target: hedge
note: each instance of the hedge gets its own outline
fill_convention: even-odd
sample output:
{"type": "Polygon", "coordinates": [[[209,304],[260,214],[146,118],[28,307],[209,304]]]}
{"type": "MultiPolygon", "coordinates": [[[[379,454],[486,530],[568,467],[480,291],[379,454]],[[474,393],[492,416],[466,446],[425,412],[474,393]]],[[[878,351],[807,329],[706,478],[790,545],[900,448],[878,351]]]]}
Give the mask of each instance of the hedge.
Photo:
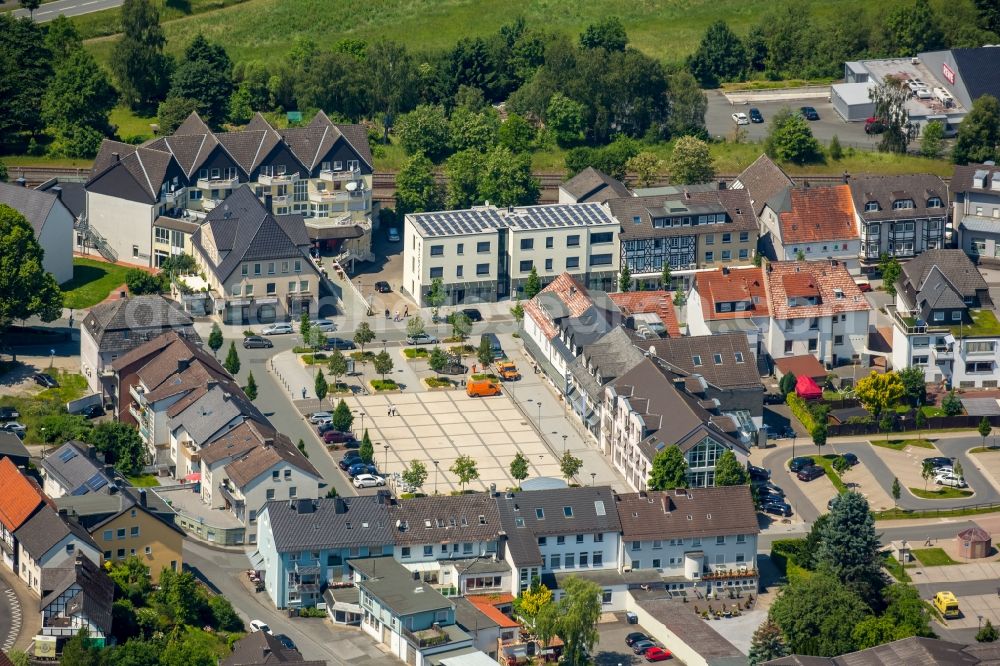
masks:
{"type": "Polygon", "coordinates": [[[811,410],[807,402],[794,393],[789,393],[786,397],[786,403],[789,407],[792,413],[811,434],[815,426],[815,421],[811,410]]]}

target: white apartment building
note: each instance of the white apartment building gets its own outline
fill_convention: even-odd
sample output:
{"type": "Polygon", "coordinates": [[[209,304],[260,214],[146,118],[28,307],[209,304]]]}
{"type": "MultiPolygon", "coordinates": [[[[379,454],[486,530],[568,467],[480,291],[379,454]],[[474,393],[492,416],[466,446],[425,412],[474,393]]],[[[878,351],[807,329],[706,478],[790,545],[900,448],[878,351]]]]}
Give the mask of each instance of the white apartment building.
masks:
{"type": "Polygon", "coordinates": [[[610,291],[614,287],[620,264],[618,245],[618,224],[605,206],[597,203],[583,203],[502,208],[486,205],[464,210],[408,214],[403,229],[404,255],[403,289],[423,307],[435,280],[440,280],[449,304],[488,302],[519,296],[533,268],[544,286],[565,271],[589,288],[610,291]]]}

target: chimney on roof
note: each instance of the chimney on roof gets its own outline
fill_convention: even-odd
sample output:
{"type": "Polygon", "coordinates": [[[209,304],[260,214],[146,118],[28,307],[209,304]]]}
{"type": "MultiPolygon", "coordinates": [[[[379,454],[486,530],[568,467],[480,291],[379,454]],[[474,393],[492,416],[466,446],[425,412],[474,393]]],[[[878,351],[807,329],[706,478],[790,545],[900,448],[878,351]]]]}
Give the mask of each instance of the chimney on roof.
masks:
{"type": "Polygon", "coordinates": [[[685,199],[690,200],[691,198],[690,192],[687,189],[686,191],[685,189],[684,194],[685,199]]]}
{"type": "Polygon", "coordinates": [[[58,509],[58,514],[61,518],[66,519],[68,516],[68,510],[64,507],[58,509]]]}
{"type": "Polygon", "coordinates": [[[109,479],[113,479],[115,471],[113,466],[105,464],[103,468],[103,472],[109,479]]]}
{"type": "Polygon", "coordinates": [[[97,460],[97,453],[96,448],[92,445],[88,444],[86,448],[87,457],[93,460],[97,460]]]}
{"type": "Polygon", "coordinates": [[[675,377],[672,381],[674,386],[678,391],[682,392],[686,392],[685,379],[682,377],[675,377]]]}
{"type": "Polygon", "coordinates": [[[27,182],[25,178],[23,177],[19,177],[19,178],[15,180],[16,184],[22,187],[27,187],[27,182]]]}
{"type": "Polygon", "coordinates": [[[672,500],[668,494],[663,494],[661,497],[661,504],[664,514],[670,514],[675,508],[672,500]]]}
{"type": "Polygon", "coordinates": [[[335,503],[334,508],[335,514],[343,514],[347,512],[347,504],[343,498],[337,497],[335,499],[335,503]]]}
{"type": "Polygon", "coordinates": [[[177,373],[183,372],[190,367],[190,358],[182,358],[177,361],[177,373]]]}
{"type": "Polygon", "coordinates": [[[143,507],[147,507],[147,491],[144,487],[139,490],[139,495],[140,505],[143,507]]]}
{"type": "Polygon", "coordinates": [[[128,298],[128,295],[127,290],[123,290],[119,292],[119,298],[123,300],[128,298]]]}
{"type": "Polygon", "coordinates": [[[117,152],[112,152],[112,154],[113,162],[117,162],[116,163],[120,161],[120,154],[117,152]]]}
{"type": "Polygon", "coordinates": [[[723,266],[722,269],[722,275],[727,276],[729,275],[730,271],[728,267],[727,266],[723,266]]]}
{"type": "Polygon", "coordinates": [[[809,181],[808,180],[804,180],[803,183],[803,188],[805,189],[809,189],[810,185],[809,181]]]}
{"type": "Polygon", "coordinates": [[[265,448],[269,448],[274,446],[274,438],[268,437],[263,439],[263,445],[265,448]]]}

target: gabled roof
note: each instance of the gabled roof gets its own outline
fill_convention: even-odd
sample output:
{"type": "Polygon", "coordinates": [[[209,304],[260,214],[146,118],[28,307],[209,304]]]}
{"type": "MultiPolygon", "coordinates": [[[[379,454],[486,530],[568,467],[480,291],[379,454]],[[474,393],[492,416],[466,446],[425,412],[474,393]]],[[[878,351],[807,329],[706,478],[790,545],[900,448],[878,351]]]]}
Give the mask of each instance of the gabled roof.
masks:
{"type": "Polygon", "coordinates": [[[700,375],[711,385],[719,389],[750,388],[763,389],[757,369],[755,355],[750,349],[747,336],[741,331],[704,336],[690,336],[650,341],[649,347],[659,359],[666,362],[672,371],[689,376],[700,375]]]}
{"type": "Polygon", "coordinates": [[[232,653],[221,661],[221,666],[268,666],[272,664],[294,663],[298,666],[325,666],[327,662],[323,661],[304,661],[302,656],[297,650],[287,649],[277,637],[265,631],[259,631],[250,633],[234,643],[232,653]]]}
{"type": "Polygon", "coordinates": [[[62,191],[58,198],[66,207],[74,218],[78,218],[86,212],[86,190],[83,182],[56,178],[52,178],[39,185],[36,189],[43,192],[49,192],[55,195],[54,188],[58,187],[62,191]]]}
{"type": "Polygon", "coordinates": [[[175,511],[151,489],[120,486],[107,494],[67,495],[54,500],[56,507],[67,512],[71,525],[78,524],[91,535],[126,511],[136,510],[144,512],[157,519],[180,534],[185,534],[175,523],[175,511]]]}
{"type": "Polygon", "coordinates": [[[989,95],[1000,98],[1000,81],[995,73],[1000,70],[1000,51],[995,47],[984,47],[970,48],[954,48],[950,50],[961,76],[961,82],[965,87],[970,99],[975,100],[984,95],[989,95]]]}
{"type": "Polygon", "coordinates": [[[942,309],[955,308],[965,309],[966,305],[963,298],[950,283],[938,267],[934,265],[920,287],[920,291],[916,294],[916,303],[918,308],[942,309]]]}
{"type": "Polygon", "coordinates": [[[4,431],[0,431],[0,456],[26,460],[30,457],[30,453],[19,436],[12,432],[4,431]]]}
{"type": "Polygon", "coordinates": [[[910,285],[915,291],[922,291],[929,282],[929,277],[935,269],[962,297],[974,297],[978,291],[988,290],[988,284],[962,249],[932,249],[924,252],[902,265],[901,281],[910,285]]]}
{"type": "Polygon", "coordinates": [[[585,347],[583,353],[576,357],[569,367],[571,373],[576,381],[587,393],[591,399],[598,402],[603,400],[602,387],[633,367],[644,358],[643,352],[637,348],[629,334],[620,326],[616,326],[598,340],[585,347]]]}
{"type": "Polygon", "coordinates": [[[845,185],[825,187],[790,188],[769,200],[768,204],[778,215],[780,223],[780,236],[783,244],[831,241],[854,240],[859,238],[850,186],[845,185]]]}
{"type": "Polygon", "coordinates": [[[1000,196],[1000,175],[1000,166],[983,164],[970,164],[966,165],[956,165],[948,186],[952,193],[962,193],[970,191],[989,192],[996,196],[1000,196]],[[981,187],[982,182],[974,178],[977,174],[981,177],[985,176],[986,182],[986,188],[981,187]]]}
{"type": "Polygon", "coordinates": [[[268,438],[274,438],[276,434],[274,430],[256,421],[246,420],[226,433],[202,448],[199,452],[202,460],[206,465],[210,466],[222,460],[238,457],[258,446],[263,446],[268,438]]]}
{"type": "Polygon", "coordinates": [[[94,163],[91,177],[86,184],[87,190],[144,203],[155,203],[172,162],[176,164],[172,154],[166,150],[143,146],[137,146],[109,140],[104,140],[94,163]]]}
{"type": "Polygon", "coordinates": [[[575,201],[580,203],[591,202],[603,203],[612,198],[632,197],[631,192],[621,182],[600,170],[593,167],[588,166],[571,179],[561,184],[560,188],[572,196],[575,201]]]}
{"type": "Polygon", "coordinates": [[[68,616],[84,616],[99,628],[104,635],[110,635],[112,624],[112,608],[115,585],[108,575],[98,566],[90,561],[87,557],[78,555],[75,561],[69,566],[43,569],[41,585],[44,595],[39,606],[44,610],[49,606],[61,595],[75,585],[79,586],[80,590],[66,605],[64,613],[68,616]]]}
{"type": "Polygon", "coordinates": [[[898,666],[903,663],[915,666],[994,666],[1000,658],[1000,649],[994,644],[968,645],[943,640],[920,637],[910,637],[836,657],[820,657],[793,655],[764,662],[767,666],[898,666]]]}
{"type": "Polygon", "coordinates": [[[476,493],[467,495],[412,498],[400,501],[389,509],[390,522],[395,526],[395,543],[402,544],[442,543],[448,541],[494,541],[502,529],[495,501],[489,493],[476,493]]]}
{"type": "Polygon", "coordinates": [[[281,143],[281,136],[269,125],[265,128],[220,133],[215,136],[221,144],[243,170],[249,175],[260,165],[273,149],[281,143]]]}
{"type": "Polygon", "coordinates": [[[621,528],[618,516],[614,507],[614,494],[609,486],[585,486],[543,490],[513,492],[497,496],[496,501],[502,524],[508,536],[515,531],[527,531],[535,536],[619,532],[621,528]]]}
{"type": "Polygon", "coordinates": [[[748,267],[699,272],[694,277],[695,287],[701,300],[703,320],[708,321],[769,316],[769,308],[766,292],[763,267],[748,267]],[[746,310],[737,310],[734,306],[727,312],[719,312],[716,305],[721,303],[749,303],[746,310]]]}
{"type": "Polygon", "coordinates": [[[173,433],[182,427],[192,441],[201,446],[224,434],[231,427],[235,427],[237,421],[252,419],[262,423],[268,423],[266,418],[246,397],[240,388],[233,383],[225,385],[217,385],[207,390],[192,392],[198,397],[191,401],[184,401],[186,406],[178,413],[174,414],[172,409],[168,411],[168,426],[173,433]]]}
{"type": "Polygon", "coordinates": [[[657,290],[653,291],[615,292],[608,295],[613,303],[617,305],[625,316],[630,316],[646,314],[656,314],[664,325],[666,334],[671,338],[680,337],[681,334],[671,294],[667,291],[657,290]]]}
{"type": "MultiPolygon", "coordinates": [[[[195,341],[200,341],[193,327],[193,318],[175,303],[158,295],[142,295],[105,302],[92,307],[82,323],[101,352],[121,354],[133,350],[171,330],[176,331],[185,338],[195,341]]],[[[120,363],[128,354],[115,359],[120,363]]],[[[121,363],[115,367],[124,367],[121,363]]]]}
{"type": "Polygon", "coordinates": [[[733,184],[733,188],[743,188],[749,193],[754,213],[759,216],[768,200],[784,189],[793,186],[793,182],[782,169],[769,158],[764,153],[741,173],[733,184]]]}
{"type": "Polygon", "coordinates": [[[97,545],[88,533],[79,525],[73,522],[69,522],[60,517],[56,511],[44,503],[41,508],[20,528],[14,533],[20,544],[31,557],[37,561],[47,552],[68,536],[72,535],[81,542],[91,546],[96,550],[97,545]]]}
{"type": "Polygon", "coordinates": [[[66,490],[67,494],[80,495],[91,493],[107,494],[114,477],[106,472],[103,460],[103,454],[99,455],[94,447],[77,441],[69,441],[41,460],[41,467],[46,477],[50,477],[66,490]]]}
{"type": "Polygon", "coordinates": [[[50,213],[54,207],[65,207],[58,199],[55,194],[6,183],[0,182],[0,204],[6,204],[21,213],[28,220],[37,237],[50,213]]]}
{"type": "Polygon", "coordinates": [[[192,111],[182,124],[174,131],[174,136],[192,135],[211,134],[211,130],[207,124],[202,120],[196,111],[192,111]]]}
{"type": "Polygon", "coordinates": [[[162,139],[164,148],[172,153],[187,177],[191,178],[210,155],[219,142],[215,135],[210,133],[181,135],[177,134],[162,139]]]}
{"type": "Polygon", "coordinates": [[[411,572],[391,557],[374,557],[348,560],[348,564],[363,577],[356,584],[358,588],[379,601],[382,606],[395,616],[404,617],[444,609],[454,608],[453,602],[427,583],[415,578],[411,572]]]}
{"type": "Polygon", "coordinates": [[[235,190],[223,203],[208,214],[204,224],[192,235],[192,242],[201,253],[220,282],[224,283],[243,261],[265,261],[281,259],[303,259],[304,270],[316,271],[308,255],[309,238],[301,215],[274,216],[263,205],[247,185],[235,190]],[[211,235],[211,243],[217,252],[217,257],[205,250],[206,235],[211,235]]]}
{"type": "Polygon", "coordinates": [[[664,540],[681,538],[723,536],[738,534],[757,534],[760,530],[749,486],[692,488],[674,491],[652,491],[616,495],[616,506],[622,526],[623,540],[664,540]]]}
{"type": "Polygon", "coordinates": [[[590,308],[594,306],[594,301],[585,287],[575,277],[565,272],[558,276],[533,298],[524,304],[525,316],[531,318],[539,327],[546,338],[550,339],[556,336],[559,331],[556,322],[566,317],[580,317],[590,308]]]}
{"type": "Polygon", "coordinates": [[[363,496],[279,501],[271,501],[266,503],[260,514],[266,513],[277,552],[294,552],[351,546],[378,546],[394,544],[393,529],[389,521],[387,501],[381,494],[363,496]]]}
{"type": "Polygon", "coordinates": [[[607,203],[615,219],[621,224],[620,236],[622,240],[747,231],[757,232],[757,220],[753,213],[749,196],[745,190],[728,190],[694,188],[673,194],[610,199],[607,203]],[[654,227],[654,218],[692,217],[692,224],[685,226],[654,227]],[[698,215],[723,214],[727,216],[727,222],[719,224],[696,224],[698,215]]]}
{"type": "Polygon", "coordinates": [[[283,462],[292,466],[304,473],[320,479],[321,475],[311,463],[286,436],[279,434],[268,443],[251,449],[224,467],[226,473],[237,488],[242,488],[283,462]]]}
{"type": "Polygon", "coordinates": [[[771,316],[780,320],[794,318],[830,316],[834,314],[870,310],[870,306],[844,264],[838,261],[786,261],[770,262],[765,273],[765,281],[771,316]],[[819,304],[790,307],[788,303],[790,297],[819,295],[819,304]]]}
{"type": "Polygon", "coordinates": [[[21,527],[43,503],[43,497],[37,486],[31,483],[17,468],[9,458],[1,458],[0,463],[0,522],[11,534],[21,527]]]}
{"type": "Polygon", "coordinates": [[[940,177],[928,174],[905,174],[897,175],[861,176],[852,178],[850,184],[855,210],[865,220],[874,221],[890,219],[934,216],[939,217],[946,217],[948,213],[949,196],[948,187],[940,177]],[[893,201],[912,199],[915,208],[897,210],[893,210],[893,201]],[[942,207],[928,208],[927,203],[933,197],[940,198],[942,207]],[[879,211],[865,211],[865,205],[870,202],[878,202],[879,211]]]}

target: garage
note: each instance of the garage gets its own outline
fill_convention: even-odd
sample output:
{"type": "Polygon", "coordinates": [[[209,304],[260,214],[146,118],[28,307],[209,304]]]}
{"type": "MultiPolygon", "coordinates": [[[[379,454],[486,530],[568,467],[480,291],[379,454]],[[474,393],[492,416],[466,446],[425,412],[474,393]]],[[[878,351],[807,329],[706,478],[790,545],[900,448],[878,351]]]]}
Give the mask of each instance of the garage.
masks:
{"type": "Polygon", "coordinates": [[[831,101],[834,108],[846,122],[861,122],[874,115],[874,104],[869,97],[869,91],[874,85],[871,81],[865,82],[835,84],[831,86],[831,101]]]}

